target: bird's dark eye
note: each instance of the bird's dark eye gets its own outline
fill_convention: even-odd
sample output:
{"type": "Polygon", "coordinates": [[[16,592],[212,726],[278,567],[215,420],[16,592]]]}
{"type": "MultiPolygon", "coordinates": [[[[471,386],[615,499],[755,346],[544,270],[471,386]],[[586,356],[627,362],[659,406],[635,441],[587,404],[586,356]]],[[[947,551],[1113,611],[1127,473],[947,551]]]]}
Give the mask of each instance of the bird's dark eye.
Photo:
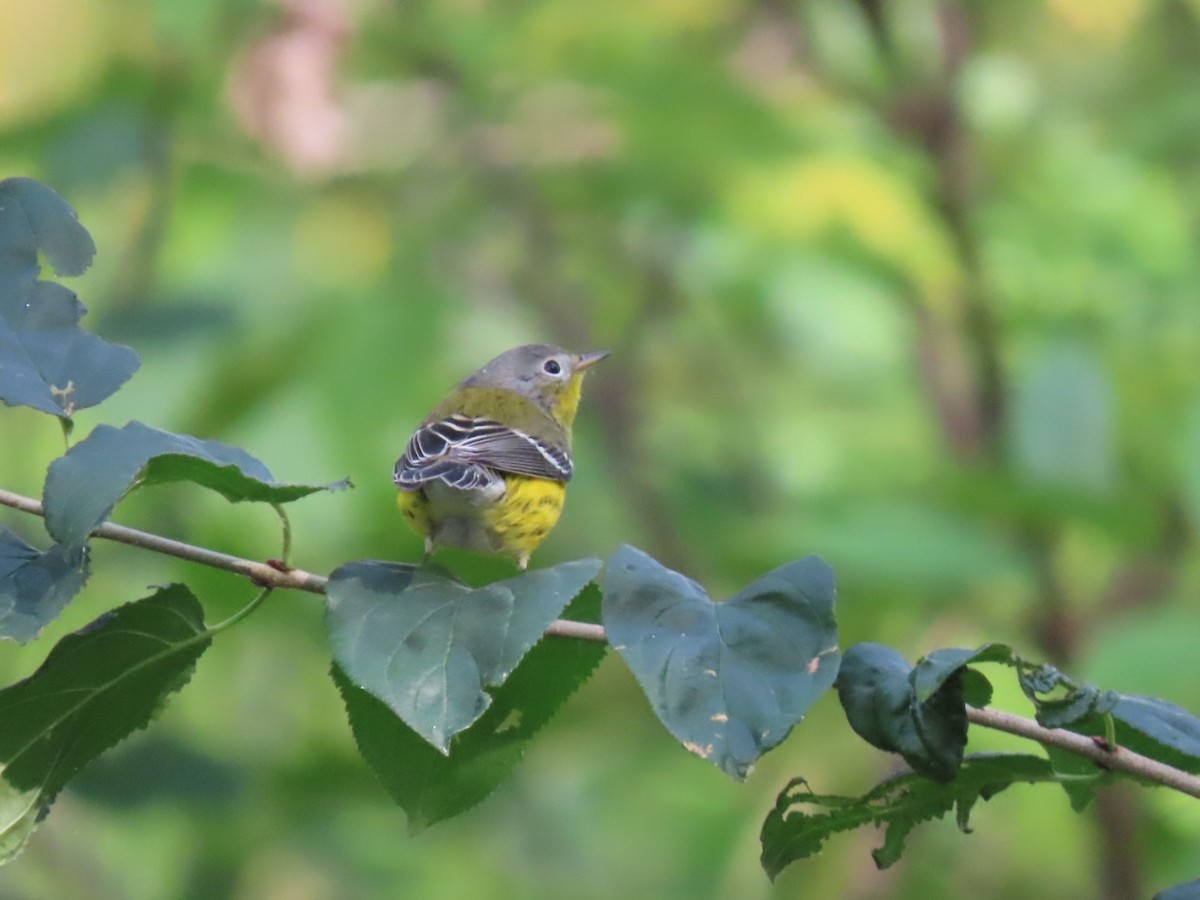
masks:
{"type": "Polygon", "coordinates": [[[548,374],[554,376],[561,374],[562,370],[561,364],[556,359],[548,359],[543,365],[543,370],[548,374]]]}

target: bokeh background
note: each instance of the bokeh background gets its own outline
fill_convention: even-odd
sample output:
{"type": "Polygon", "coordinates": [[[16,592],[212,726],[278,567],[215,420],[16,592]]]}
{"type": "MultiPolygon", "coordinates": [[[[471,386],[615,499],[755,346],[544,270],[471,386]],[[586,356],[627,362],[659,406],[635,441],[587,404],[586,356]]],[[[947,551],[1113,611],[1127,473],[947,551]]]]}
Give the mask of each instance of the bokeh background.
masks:
{"type": "MultiPolygon", "coordinates": [[[[882,640],[910,655],[998,639],[1103,687],[1154,694],[1200,711],[1197,533],[1200,510],[1200,3],[1193,0],[513,0],[5,0],[0,40],[0,174],[37,176],[72,202],[101,248],[93,271],[71,283],[91,309],[90,327],[139,351],[143,370],[107,404],[78,416],[77,432],[130,419],[245,446],[284,480],[326,482],[350,475],[357,489],[295,504],[296,564],[322,573],[351,558],[416,559],[420,545],[394,512],[390,468],[414,425],[451,384],[501,349],[534,340],[615,351],[589,378],[577,436],[578,472],[564,519],[534,564],[607,553],[629,541],[725,596],[774,566],[816,551],[837,568],[842,642],[882,640]]],[[[861,794],[895,764],[851,735],[831,695],[740,786],[680,749],[656,721],[621,662],[611,657],[534,744],[516,777],[476,810],[415,837],[357,755],[331,681],[318,597],[283,593],[214,646],[158,722],[99,761],[64,794],[23,855],[0,872],[0,897],[375,898],[1139,897],[1200,874],[1200,805],[1164,791],[1112,789],[1080,817],[1057,788],[1019,786],[976,809],[969,837],[943,821],[917,830],[900,865],[879,874],[869,859],[878,834],[844,835],[770,885],[757,866],[757,830],[778,789],[800,773],[820,792],[861,794]]],[[[118,546],[97,546],[92,583],[38,643],[0,648],[4,684],[30,672],[60,635],[162,581],[187,579],[216,619],[247,601],[252,588],[229,577],[118,546]]],[[[278,552],[274,516],[183,486],[131,496],[116,520],[258,559],[278,552]]],[[[54,420],[25,410],[0,409],[0,485],[35,496],[62,439],[54,420]]],[[[476,580],[503,574],[505,565],[449,555],[446,561],[476,580]]],[[[1008,673],[995,672],[1000,704],[1028,713],[1008,673]]],[[[0,521],[43,540],[37,521],[0,509],[0,521]]],[[[974,735],[974,749],[1021,746],[997,735],[974,735]]]]}

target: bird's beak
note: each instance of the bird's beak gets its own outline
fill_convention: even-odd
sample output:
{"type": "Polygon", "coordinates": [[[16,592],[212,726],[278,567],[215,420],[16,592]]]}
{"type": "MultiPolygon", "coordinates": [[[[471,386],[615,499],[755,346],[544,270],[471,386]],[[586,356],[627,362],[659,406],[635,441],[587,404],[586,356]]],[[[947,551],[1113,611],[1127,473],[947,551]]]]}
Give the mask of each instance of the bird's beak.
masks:
{"type": "Polygon", "coordinates": [[[580,372],[589,368],[609,356],[612,351],[595,351],[579,354],[577,357],[573,368],[575,372],[580,372]]]}

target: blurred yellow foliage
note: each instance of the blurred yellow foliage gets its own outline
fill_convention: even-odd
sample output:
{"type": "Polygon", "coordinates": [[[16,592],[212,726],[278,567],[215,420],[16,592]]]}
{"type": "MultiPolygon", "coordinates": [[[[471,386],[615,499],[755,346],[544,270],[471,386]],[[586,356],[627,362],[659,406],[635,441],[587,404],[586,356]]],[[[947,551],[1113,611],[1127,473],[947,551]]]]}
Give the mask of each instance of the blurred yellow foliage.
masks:
{"type": "Polygon", "coordinates": [[[557,1],[542,4],[525,18],[520,38],[514,45],[521,65],[557,69],[577,63],[583,53],[587,57],[596,52],[614,51],[622,56],[645,56],[651,49],[681,33],[704,31],[718,26],[733,16],[736,10],[728,0],[618,0],[602,4],[557,1]]]}
{"type": "Polygon", "coordinates": [[[1049,0],[1049,6],[1057,16],[1074,30],[1087,37],[1114,42],[1122,38],[1134,27],[1145,11],[1145,0],[1049,0]]]}
{"type": "Polygon", "coordinates": [[[704,29],[718,24],[728,17],[732,10],[732,4],[726,0],[652,0],[648,6],[665,21],[685,29],[704,29]]]}
{"type": "Polygon", "coordinates": [[[6,0],[0,20],[0,123],[20,120],[31,115],[44,115],[69,102],[77,93],[90,87],[104,60],[107,46],[96,11],[96,0],[6,0]]]}
{"type": "Polygon", "coordinates": [[[933,311],[947,316],[953,312],[952,294],[961,276],[947,237],[911,182],[894,175],[872,159],[833,153],[801,158],[771,171],[758,171],[735,184],[731,204],[734,216],[745,227],[773,241],[818,242],[845,234],[872,256],[905,279],[917,290],[923,303],[933,311]]]}
{"type": "Polygon", "coordinates": [[[372,284],[381,278],[392,253],[391,227],[380,203],[343,196],[322,196],[306,208],[295,223],[294,250],[297,264],[307,278],[316,286],[329,289],[343,289],[372,284]]]}

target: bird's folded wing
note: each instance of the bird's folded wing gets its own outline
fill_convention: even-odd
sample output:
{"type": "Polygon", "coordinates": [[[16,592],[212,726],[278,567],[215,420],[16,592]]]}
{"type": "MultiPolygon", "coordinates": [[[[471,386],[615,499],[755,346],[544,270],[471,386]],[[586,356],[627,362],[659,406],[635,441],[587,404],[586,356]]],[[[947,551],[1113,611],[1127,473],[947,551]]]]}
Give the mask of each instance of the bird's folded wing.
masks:
{"type": "Polygon", "coordinates": [[[567,449],[543,442],[524,432],[489,419],[456,414],[422,426],[413,436],[395,468],[394,481],[401,488],[413,489],[437,478],[454,487],[470,490],[487,488],[498,479],[497,472],[525,475],[566,482],[572,477],[573,465],[567,449]]]}

